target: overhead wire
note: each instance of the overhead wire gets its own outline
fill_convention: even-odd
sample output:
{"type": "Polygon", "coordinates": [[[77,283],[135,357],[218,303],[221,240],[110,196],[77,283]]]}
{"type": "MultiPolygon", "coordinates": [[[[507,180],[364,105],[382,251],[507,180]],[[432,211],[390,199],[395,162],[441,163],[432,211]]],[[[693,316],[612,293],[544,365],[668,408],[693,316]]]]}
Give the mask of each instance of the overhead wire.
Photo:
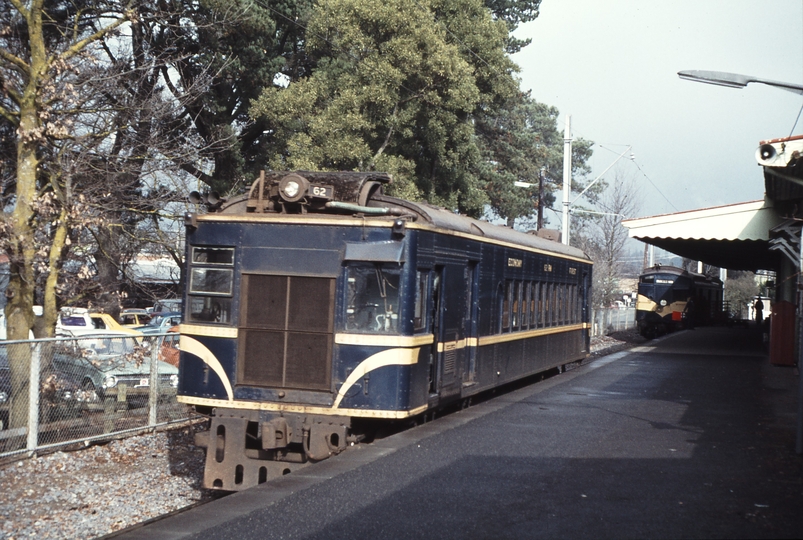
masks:
{"type": "Polygon", "coordinates": [[[655,189],[673,209],[676,213],[680,210],[665,196],[653,181],[649,177],[643,170],[638,163],[634,158],[633,162],[639,170],[655,189]]]}
{"type": "Polygon", "coordinates": [[[789,137],[793,137],[792,136],[796,127],[801,116],[801,113],[803,113],[803,105],[801,105],[801,108],[798,113],[797,117],[793,126],[791,130],[790,131],[789,137]]]}
{"type": "MultiPolygon", "coordinates": [[[[639,164],[636,160],[633,154],[630,159],[638,169],[644,177],[669,205],[670,205],[675,212],[679,211],[677,207],[673,204],[646,173],[639,164]]],[[[601,144],[596,144],[601,148],[611,152],[615,154],[615,151],[609,148],[607,148],[601,144]]],[[[611,146],[630,146],[624,144],[606,143],[611,146]]]]}

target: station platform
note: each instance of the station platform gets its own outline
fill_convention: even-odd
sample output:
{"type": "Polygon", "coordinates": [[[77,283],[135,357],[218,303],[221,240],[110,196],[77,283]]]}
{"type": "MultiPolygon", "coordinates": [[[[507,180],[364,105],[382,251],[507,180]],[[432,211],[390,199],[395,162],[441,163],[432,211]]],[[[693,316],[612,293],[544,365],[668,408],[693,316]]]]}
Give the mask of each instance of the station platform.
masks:
{"type": "Polygon", "coordinates": [[[796,368],[771,366],[756,334],[747,329],[714,327],[676,333],[632,349],[596,359],[572,370],[370,444],[356,446],[338,456],[254,488],[128,532],[122,538],[213,538],[217,539],[278,538],[508,539],[557,538],[795,538],[803,537],[803,457],[794,453],[799,378],[796,368]]]}

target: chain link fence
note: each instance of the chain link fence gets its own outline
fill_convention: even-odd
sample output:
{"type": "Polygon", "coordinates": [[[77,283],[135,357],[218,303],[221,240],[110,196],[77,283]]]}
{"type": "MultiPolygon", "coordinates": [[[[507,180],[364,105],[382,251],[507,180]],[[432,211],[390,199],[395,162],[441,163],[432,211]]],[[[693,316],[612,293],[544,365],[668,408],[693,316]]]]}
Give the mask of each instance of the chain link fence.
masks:
{"type": "Polygon", "coordinates": [[[122,434],[145,431],[171,423],[184,421],[195,416],[191,408],[176,401],[176,391],[178,380],[178,333],[167,333],[141,337],[122,337],[118,335],[96,335],[65,339],[61,338],[25,341],[0,341],[0,458],[23,454],[33,455],[42,450],[117,437],[122,434]]]}
{"type": "Polygon", "coordinates": [[[628,307],[624,308],[601,308],[593,309],[591,315],[591,334],[593,337],[607,335],[611,333],[630,329],[636,327],[636,311],[635,307],[628,307]]]}

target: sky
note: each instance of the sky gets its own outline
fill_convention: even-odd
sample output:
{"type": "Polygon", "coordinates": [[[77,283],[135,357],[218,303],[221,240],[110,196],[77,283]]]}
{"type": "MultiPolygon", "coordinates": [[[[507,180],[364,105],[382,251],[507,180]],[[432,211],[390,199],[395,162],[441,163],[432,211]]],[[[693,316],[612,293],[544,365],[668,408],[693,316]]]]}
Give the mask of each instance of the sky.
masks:
{"type": "MultiPolygon", "coordinates": [[[[803,96],[755,82],[740,90],[679,79],[678,70],[713,70],[752,75],[767,79],[803,84],[803,0],[774,0],[766,2],[751,0],[710,0],[659,2],[639,0],[543,0],[537,20],[519,26],[516,37],[533,39],[531,44],[512,57],[520,67],[521,88],[532,91],[534,100],[559,108],[559,129],[563,131],[565,115],[571,115],[572,136],[595,141],[591,179],[600,174],[631,144],[635,160],[621,159],[613,169],[633,178],[643,201],[635,218],[763,199],[763,174],[754,157],[760,141],[803,133],[803,117],[794,125],[803,105],[803,96]]],[[[552,215],[549,223],[559,226],[560,216],[552,215]]]]}

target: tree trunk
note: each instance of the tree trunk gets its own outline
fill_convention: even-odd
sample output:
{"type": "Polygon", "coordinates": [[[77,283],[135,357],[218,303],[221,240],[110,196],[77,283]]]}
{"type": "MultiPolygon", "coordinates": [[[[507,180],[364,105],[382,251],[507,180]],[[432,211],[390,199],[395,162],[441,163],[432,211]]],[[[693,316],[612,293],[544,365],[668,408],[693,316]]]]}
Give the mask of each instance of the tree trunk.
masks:
{"type": "MultiPolygon", "coordinates": [[[[16,203],[11,215],[11,238],[9,244],[10,272],[9,284],[6,294],[8,302],[6,306],[7,336],[8,340],[26,340],[34,324],[33,303],[35,284],[34,260],[35,252],[35,240],[32,222],[36,195],[37,173],[39,162],[37,154],[41,127],[37,98],[41,79],[46,71],[47,60],[42,28],[41,1],[34,1],[25,15],[27,19],[31,57],[29,78],[22,94],[17,142],[16,203]]],[[[12,390],[9,418],[10,429],[27,426],[31,350],[27,345],[18,345],[9,349],[9,362],[12,390]]]]}
{"type": "Polygon", "coordinates": [[[48,266],[48,273],[44,290],[43,322],[42,327],[45,334],[41,336],[35,331],[36,337],[52,337],[54,336],[58,313],[56,289],[58,281],[60,269],[60,264],[67,238],[67,223],[68,213],[66,207],[62,207],[57,227],[53,236],[49,257],[48,266]]]}

